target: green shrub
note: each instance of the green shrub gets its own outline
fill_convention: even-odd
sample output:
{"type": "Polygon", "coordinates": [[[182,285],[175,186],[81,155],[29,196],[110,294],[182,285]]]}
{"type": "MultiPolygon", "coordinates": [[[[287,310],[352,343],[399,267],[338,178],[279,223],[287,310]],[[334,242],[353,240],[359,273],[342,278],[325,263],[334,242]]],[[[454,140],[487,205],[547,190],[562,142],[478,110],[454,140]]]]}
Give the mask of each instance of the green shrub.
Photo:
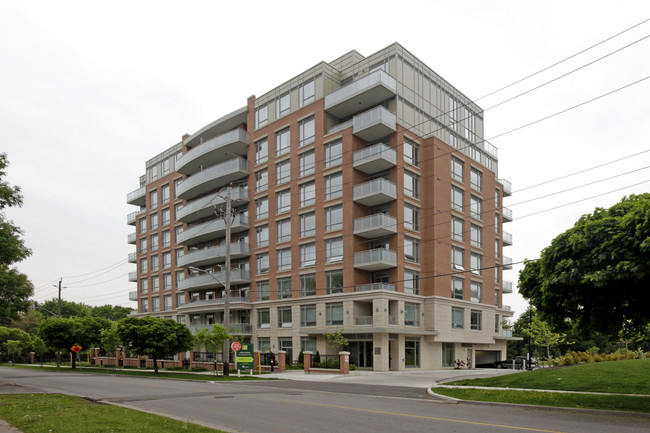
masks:
{"type": "Polygon", "coordinates": [[[198,372],[203,372],[208,371],[208,369],[203,367],[196,366],[192,366],[194,367],[191,367],[191,371],[198,372]]]}

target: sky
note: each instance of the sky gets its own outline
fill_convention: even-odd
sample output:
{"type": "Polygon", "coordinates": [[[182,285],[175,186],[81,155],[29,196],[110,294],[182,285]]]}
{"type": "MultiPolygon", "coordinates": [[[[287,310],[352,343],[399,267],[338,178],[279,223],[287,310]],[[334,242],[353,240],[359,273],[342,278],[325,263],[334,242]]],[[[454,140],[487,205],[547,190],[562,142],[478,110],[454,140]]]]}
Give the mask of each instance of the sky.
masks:
{"type": "MultiPolygon", "coordinates": [[[[34,300],[43,301],[57,296],[58,281],[62,279],[62,299],[94,305],[108,304],[137,307],[127,296],[136,287],[126,277],[136,266],[127,262],[127,255],[136,249],[126,241],[134,227],[126,225],[126,215],[137,208],[126,203],[126,194],[138,188],[146,161],[217,118],[245,105],[250,94],[261,95],[320,62],[333,60],[354,49],[366,57],[397,41],[485,110],[485,138],[499,149],[499,177],[511,181],[513,194],[503,202],[513,211],[514,221],[503,226],[515,242],[503,251],[516,264],[503,276],[516,287],[521,260],[538,258],[541,250],[582,216],[599,207],[610,207],[626,196],[650,191],[650,2],[644,1],[373,1],[284,2],[148,1],[38,1],[20,2],[0,0],[0,151],[8,154],[7,181],[22,188],[25,205],[5,212],[25,232],[24,239],[33,255],[17,266],[35,285],[34,300]],[[535,76],[491,94],[539,71],[535,76]]],[[[528,304],[515,290],[502,301],[520,315],[528,304]]]]}

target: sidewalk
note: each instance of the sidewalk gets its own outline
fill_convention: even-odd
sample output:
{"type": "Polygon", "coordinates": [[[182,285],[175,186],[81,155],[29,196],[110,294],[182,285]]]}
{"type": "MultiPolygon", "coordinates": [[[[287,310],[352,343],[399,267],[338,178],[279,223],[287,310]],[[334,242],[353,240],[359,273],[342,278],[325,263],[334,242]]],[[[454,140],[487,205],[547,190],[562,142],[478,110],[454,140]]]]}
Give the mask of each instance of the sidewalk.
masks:
{"type": "Polygon", "coordinates": [[[9,424],[5,421],[1,419],[0,420],[0,433],[23,433],[22,431],[17,429],[9,424]]]}

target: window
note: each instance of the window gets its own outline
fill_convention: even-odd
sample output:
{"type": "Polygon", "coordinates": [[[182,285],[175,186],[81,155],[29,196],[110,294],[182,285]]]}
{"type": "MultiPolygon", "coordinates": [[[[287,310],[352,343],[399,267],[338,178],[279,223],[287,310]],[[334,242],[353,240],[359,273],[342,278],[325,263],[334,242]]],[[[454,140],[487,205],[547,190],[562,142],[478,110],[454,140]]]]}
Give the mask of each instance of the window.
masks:
{"type": "Polygon", "coordinates": [[[405,236],[404,239],[404,257],[406,261],[415,263],[419,263],[420,251],[420,240],[416,239],[405,236]]]}
{"type": "Polygon", "coordinates": [[[154,230],[158,228],[158,215],[159,214],[155,213],[150,216],[150,226],[151,230],[154,230]]]}
{"type": "Polygon", "coordinates": [[[162,246],[163,248],[170,247],[171,243],[171,234],[169,230],[166,230],[162,232],[162,246]]]}
{"type": "Polygon", "coordinates": [[[325,209],[325,230],[328,231],[341,230],[343,227],[343,210],[341,205],[333,206],[325,209]]]}
{"type": "Polygon", "coordinates": [[[420,304],[405,302],[404,307],[404,324],[407,326],[420,326],[420,304]]]}
{"type": "Polygon", "coordinates": [[[470,285],[470,300],[473,302],[481,302],[482,292],[482,285],[480,282],[472,281],[470,285]]]}
{"type": "Polygon", "coordinates": [[[452,328],[455,329],[463,329],[464,327],[464,308],[452,307],[452,328]]]}
{"type": "Polygon", "coordinates": [[[278,307],[277,311],[278,317],[278,328],[285,328],[292,327],[292,311],[291,307],[278,307]]]}
{"type": "Polygon", "coordinates": [[[482,227],[479,226],[474,224],[471,224],[471,242],[472,246],[480,248],[481,246],[482,248],[482,227]]]}
{"type": "Polygon", "coordinates": [[[290,160],[285,160],[287,161],[280,162],[276,164],[276,184],[281,184],[290,181],[291,173],[290,164],[290,160]]]}
{"type": "Polygon", "coordinates": [[[145,232],[146,232],[147,220],[146,218],[141,218],[139,221],[139,233],[141,234],[145,232]]]}
{"type": "Polygon", "coordinates": [[[285,220],[277,221],[276,226],[276,239],[277,243],[287,242],[291,240],[291,222],[290,218],[285,220]]]}
{"type": "Polygon", "coordinates": [[[499,214],[495,214],[495,233],[499,233],[499,214]]]}
{"type": "Polygon", "coordinates": [[[499,318],[499,314],[495,315],[495,333],[499,333],[499,324],[500,326],[499,318]]]}
{"type": "Polygon", "coordinates": [[[452,297],[454,299],[464,299],[464,279],[459,277],[452,277],[451,281],[452,297]]]}
{"type": "Polygon", "coordinates": [[[269,255],[268,253],[264,253],[262,254],[258,254],[256,257],[256,266],[257,274],[267,274],[269,271],[269,255]]]}
{"type": "Polygon", "coordinates": [[[148,263],[146,258],[142,258],[140,261],[140,273],[143,274],[148,272],[148,263]]]}
{"type": "Polygon", "coordinates": [[[314,101],[315,97],[315,83],[314,78],[310,80],[305,82],[300,85],[299,90],[299,99],[300,107],[304,106],[314,101]]]}
{"type": "Polygon", "coordinates": [[[281,213],[290,211],[291,207],[291,195],[290,190],[286,190],[276,193],[276,213],[281,213]]]}
{"type": "Polygon", "coordinates": [[[404,272],[404,293],[407,293],[419,295],[419,291],[420,273],[416,271],[405,269],[404,272]]]}
{"type": "Polygon", "coordinates": [[[404,158],[405,162],[414,166],[419,166],[419,145],[411,140],[405,138],[403,146],[404,158]]]}
{"type": "Polygon", "coordinates": [[[499,208],[500,198],[500,193],[499,189],[495,189],[495,202],[494,207],[498,209],[499,208]]]}
{"type": "Polygon", "coordinates": [[[458,120],[458,103],[454,98],[450,97],[449,100],[449,125],[452,129],[456,129],[458,120]]]}
{"type": "Polygon", "coordinates": [[[155,190],[151,191],[150,190],[149,196],[150,200],[149,201],[149,208],[152,209],[156,208],[158,204],[158,198],[157,191],[155,190]]]}
{"type": "Polygon", "coordinates": [[[329,200],[335,198],[341,197],[343,192],[342,177],[342,173],[337,173],[325,177],[325,200],[329,200]]]}
{"type": "Polygon", "coordinates": [[[326,294],[343,293],[343,270],[336,270],[334,271],[329,271],[325,273],[326,287],[326,294]]]}
{"type": "Polygon", "coordinates": [[[495,283],[498,284],[499,284],[500,280],[500,268],[499,264],[496,264],[494,268],[495,283]]]}
{"type": "Polygon", "coordinates": [[[482,191],[482,173],[478,170],[474,168],[471,168],[471,174],[470,179],[471,187],[474,189],[478,191],[482,191]]]}
{"type": "Polygon", "coordinates": [[[405,346],[405,368],[418,368],[420,365],[420,338],[406,337],[404,342],[405,346]]]}
{"type": "Polygon", "coordinates": [[[148,291],[148,280],[147,278],[144,278],[140,279],[140,292],[143,293],[147,293],[148,291]]]}
{"type": "Polygon", "coordinates": [[[264,219],[268,217],[268,200],[267,196],[262,198],[258,199],[255,201],[256,209],[256,219],[264,219]]]}
{"type": "Polygon", "coordinates": [[[305,244],[300,246],[300,267],[314,266],[316,259],[316,250],[315,243],[305,244]]]}
{"type": "Polygon", "coordinates": [[[309,213],[300,215],[300,238],[312,236],[315,234],[315,215],[314,211],[309,213]]]}
{"type": "Polygon", "coordinates": [[[178,271],[176,271],[175,275],[176,285],[177,289],[179,287],[179,283],[184,280],[184,271],[182,270],[178,271]]]}
{"type": "MultiPolygon", "coordinates": [[[[185,294],[183,293],[178,293],[176,296],[176,298],[177,306],[185,304],[185,294]]],[[[182,316],[183,318],[185,317],[183,316],[182,316]]],[[[184,323],[183,321],[182,323],[184,323]]]]}
{"type": "Polygon", "coordinates": [[[266,338],[258,337],[258,346],[262,352],[262,353],[266,353],[270,352],[270,347],[271,349],[270,342],[270,338],[266,338]]]}
{"type": "Polygon", "coordinates": [[[301,297],[308,296],[314,296],[316,293],[316,278],[315,274],[300,275],[300,283],[301,297]]]}
{"type": "Polygon", "coordinates": [[[471,216],[477,219],[482,219],[482,200],[479,198],[472,195],[471,198],[470,207],[471,216]]]}
{"type": "Polygon", "coordinates": [[[451,220],[452,228],[452,239],[459,241],[464,241],[464,220],[453,215],[451,220]]]}
{"type": "Polygon", "coordinates": [[[269,300],[270,298],[270,289],[269,282],[267,281],[256,282],[257,296],[257,300],[260,301],[269,300]]]}
{"type": "Polygon", "coordinates": [[[458,141],[458,137],[451,133],[450,132],[449,139],[449,145],[457,149],[459,148],[458,141]]]}
{"type": "Polygon", "coordinates": [[[178,192],[177,192],[179,187],[182,182],[182,179],[175,179],[174,182],[174,188],[175,198],[178,198],[178,192]]]}
{"type": "Polygon", "coordinates": [[[169,185],[165,185],[161,187],[161,200],[162,204],[167,204],[170,200],[170,187],[169,185]]]}
{"type": "Polygon", "coordinates": [[[475,115],[469,110],[465,109],[466,113],[465,120],[465,138],[469,141],[473,143],[475,140],[475,115]]]}
{"type": "Polygon", "coordinates": [[[325,251],[326,263],[331,263],[338,262],[342,261],[343,257],[343,242],[342,238],[334,238],[332,239],[327,239],[325,242],[325,251]]]}
{"type": "Polygon", "coordinates": [[[343,325],[343,303],[327,303],[326,306],[326,325],[328,326],[339,325],[343,325]]]}
{"type": "Polygon", "coordinates": [[[259,164],[268,161],[268,140],[265,138],[256,142],[255,143],[255,160],[256,164],[259,164]]]}
{"type": "Polygon", "coordinates": [[[315,136],[315,121],[314,116],[312,116],[299,122],[299,146],[303,146],[314,142],[315,136]]]}
{"type": "Polygon", "coordinates": [[[164,298],[164,310],[171,310],[172,308],[172,296],[170,295],[165,295],[164,298]]]}
{"type": "Polygon", "coordinates": [[[299,188],[300,202],[300,207],[304,207],[312,205],[315,203],[315,182],[311,181],[313,182],[309,182],[301,184],[299,188]]]}
{"type": "Polygon", "coordinates": [[[290,129],[288,128],[283,129],[283,130],[276,132],[275,136],[276,156],[279,156],[288,153],[290,150],[290,129]]]}
{"type": "Polygon", "coordinates": [[[292,297],[292,293],[291,278],[281,278],[277,280],[278,299],[286,299],[292,297]]]}
{"type": "Polygon", "coordinates": [[[316,305],[302,305],[301,308],[301,327],[305,327],[316,326],[316,305]]]}
{"type": "Polygon", "coordinates": [[[277,250],[277,271],[279,272],[284,271],[291,270],[291,248],[277,250]]]}
{"type": "Polygon", "coordinates": [[[150,267],[151,271],[157,271],[159,268],[159,259],[158,255],[155,255],[150,257],[150,267]]]}
{"type": "Polygon", "coordinates": [[[146,253],[147,251],[147,237],[140,239],[139,244],[139,250],[140,254],[146,253]]]}
{"type": "Polygon", "coordinates": [[[170,209],[168,208],[166,209],[165,209],[161,212],[162,218],[162,226],[164,226],[169,225],[171,220],[170,217],[170,209]]]}
{"type": "Polygon", "coordinates": [[[452,268],[455,269],[459,270],[464,271],[464,250],[461,248],[457,248],[459,247],[452,246],[452,252],[451,250],[452,258],[452,268]]]}
{"type": "Polygon", "coordinates": [[[269,240],[269,230],[268,225],[264,225],[256,227],[256,246],[259,247],[268,246],[269,240]]]}
{"type": "Polygon", "coordinates": [[[451,173],[452,179],[454,179],[460,182],[464,182],[464,164],[460,159],[453,157],[451,159],[451,173]]]}
{"type": "Polygon", "coordinates": [[[158,276],[154,276],[152,277],[151,278],[151,283],[152,291],[155,292],[159,291],[160,289],[160,279],[158,276]]]}
{"type": "Polygon", "coordinates": [[[499,291],[497,288],[495,291],[495,306],[499,307],[499,291]]]}
{"type": "Polygon", "coordinates": [[[462,189],[452,186],[451,191],[451,199],[452,209],[462,212],[464,211],[464,192],[462,189]]]}
{"type": "Polygon", "coordinates": [[[141,312],[148,312],[149,310],[149,306],[148,299],[141,299],[141,312]]]}
{"type": "Polygon", "coordinates": [[[404,204],[404,224],[405,228],[415,231],[419,231],[419,208],[416,207],[409,204],[404,204]]]}
{"type": "Polygon", "coordinates": [[[471,310],[471,330],[478,330],[478,331],[482,330],[482,312],[477,310],[471,310]]]}
{"type": "Polygon", "coordinates": [[[419,198],[419,176],[405,170],[404,173],[404,194],[411,197],[419,198]]]}
{"type": "Polygon", "coordinates": [[[270,311],[267,307],[267,309],[259,309],[258,312],[258,328],[263,329],[270,328],[270,311]]]}
{"type": "Polygon", "coordinates": [[[469,156],[476,161],[479,162],[481,161],[481,152],[473,145],[472,144],[469,148],[469,156]]]}
{"type": "Polygon", "coordinates": [[[313,174],[315,171],[315,153],[312,149],[312,151],[306,152],[299,155],[299,176],[301,177],[313,174]]]}
{"type": "Polygon", "coordinates": [[[256,182],[255,189],[256,192],[259,192],[268,188],[268,171],[267,169],[263,169],[256,172],[255,173],[255,178],[256,182]]]}
{"type": "Polygon", "coordinates": [[[163,269],[166,269],[171,267],[171,252],[165,252],[162,254],[163,264],[163,269]]]}
{"type": "Polygon", "coordinates": [[[475,253],[471,253],[471,260],[470,265],[471,269],[471,273],[477,275],[481,275],[482,271],[482,256],[479,254],[475,253]]]}
{"type": "Polygon", "coordinates": [[[450,367],[454,366],[455,354],[455,347],[454,343],[448,343],[442,342],[442,357],[443,355],[442,363],[443,367],[450,367]]]}
{"type": "Polygon", "coordinates": [[[261,127],[267,124],[268,122],[268,107],[265,103],[265,105],[258,107],[255,111],[255,125],[256,129],[261,127]]]}
{"type": "Polygon", "coordinates": [[[342,160],[342,142],[340,139],[338,140],[324,145],[325,155],[325,168],[332,167],[341,164],[342,160]]]}
{"type": "Polygon", "coordinates": [[[276,99],[276,117],[278,118],[289,114],[290,110],[290,93],[288,92],[276,99]]]}

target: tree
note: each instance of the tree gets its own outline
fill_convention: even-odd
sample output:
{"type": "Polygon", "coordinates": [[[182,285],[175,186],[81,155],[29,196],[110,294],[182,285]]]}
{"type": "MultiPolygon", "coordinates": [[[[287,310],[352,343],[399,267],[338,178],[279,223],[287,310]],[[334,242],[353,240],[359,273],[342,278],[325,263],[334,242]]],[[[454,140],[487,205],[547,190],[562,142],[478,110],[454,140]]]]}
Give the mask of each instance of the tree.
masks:
{"type": "Polygon", "coordinates": [[[221,351],[226,341],[233,338],[232,334],[227,333],[226,329],[223,325],[215,324],[211,329],[205,328],[198,331],[195,337],[195,341],[200,345],[204,346],[207,350],[216,354],[221,351]]]}
{"type": "Polygon", "coordinates": [[[650,323],[650,311],[647,307],[650,300],[650,211],[650,194],[630,196],[608,209],[597,208],[592,214],[582,216],[573,227],[555,238],[550,245],[543,250],[538,260],[527,260],[519,276],[520,291],[524,297],[530,300],[544,319],[554,328],[563,331],[573,327],[584,335],[594,331],[614,336],[622,329],[633,331],[640,330],[650,323]]]}
{"type": "Polygon", "coordinates": [[[47,345],[53,348],[57,351],[57,367],[60,367],[60,352],[63,351],[67,353],[70,349],[79,340],[79,327],[74,319],[66,318],[60,318],[50,317],[39,324],[39,337],[43,339],[47,345]]]}
{"type": "Polygon", "coordinates": [[[16,328],[0,327],[0,351],[10,353],[12,356],[12,363],[14,359],[14,355],[28,350],[31,346],[32,339],[30,335],[26,332],[16,328]]]}
{"type": "Polygon", "coordinates": [[[341,350],[340,349],[348,345],[348,338],[344,337],[341,330],[337,329],[336,332],[328,333],[324,334],[330,348],[337,353],[341,350]]]}
{"type": "Polygon", "coordinates": [[[129,316],[128,315],[134,311],[132,308],[125,307],[119,306],[113,306],[106,304],[108,305],[91,307],[90,315],[94,317],[99,317],[115,321],[119,321],[129,316]]]}
{"type": "Polygon", "coordinates": [[[559,344],[565,341],[565,334],[561,333],[556,333],[552,331],[547,323],[539,319],[538,315],[534,315],[530,329],[525,329],[524,332],[532,338],[536,345],[546,347],[547,359],[550,367],[551,360],[550,348],[559,344]]]}
{"type": "Polygon", "coordinates": [[[42,363],[42,356],[47,350],[47,344],[39,337],[35,337],[32,341],[32,349],[39,358],[41,361],[41,365],[42,363]]]}
{"type": "Polygon", "coordinates": [[[112,321],[108,327],[101,330],[101,346],[107,354],[114,354],[118,348],[122,344],[117,331],[117,323],[112,321]]]}
{"type": "Polygon", "coordinates": [[[158,373],[157,359],[163,357],[172,355],[189,350],[194,346],[194,338],[188,328],[184,325],[169,319],[164,319],[147,316],[142,318],[131,317],[124,319],[118,323],[118,335],[128,351],[143,356],[150,356],[153,360],[155,373],[158,373]]]}
{"type": "Polygon", "coordinates": [[[20,312],[26,312],[29,308],[29,298],[33,293],[33,286],[26,276],[11,266],[30,256],[31,252],[24,244],[22,237],[23,231],[14,225],[12,221],[6,219],[3,210],[8,207],[21,206],[23,198],[19,187],[11,185],[4,180],[6,173],[5,169],[9,165],[6,153],[1,153],[0,158],[0,326],[9,325],[12,320],[18,320],[20,312]]]}
{"type": "MultiPolygon", "coordinates": [[[[81,317],[90,315],[91,307],[85,304],[68,301],[62,299],[60,302],[60,317],[64,318],[81,317]]],[[[40,304],[36,304],[37,311],[44,317],[48,317],[55,314],[58,314],[59,308],[59,302],[58,298],[53,298],[40,304]]]]}

